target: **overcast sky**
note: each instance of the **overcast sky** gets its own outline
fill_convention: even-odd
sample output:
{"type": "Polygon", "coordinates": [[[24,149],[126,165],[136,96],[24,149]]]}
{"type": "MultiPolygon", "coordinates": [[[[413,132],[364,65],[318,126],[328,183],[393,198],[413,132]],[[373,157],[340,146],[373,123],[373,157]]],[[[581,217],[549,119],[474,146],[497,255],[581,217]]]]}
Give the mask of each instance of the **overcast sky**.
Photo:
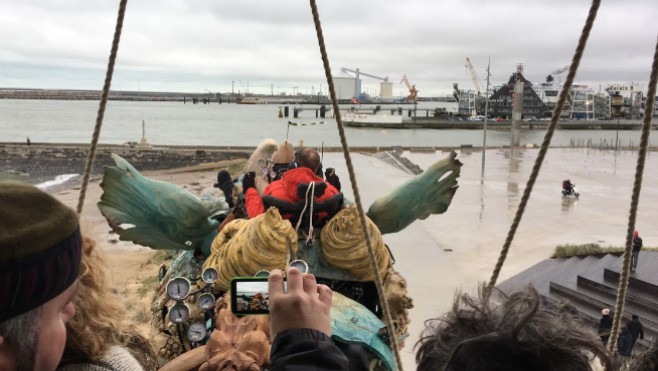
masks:
{"type": "MultiPolygon", "coordinates": [[[[453,81],[472,89],[473,83],[465,68],[465,57],[470,57],[483,86],[485,82],[487,58],[491,57],[492,86],[504,83],[515,70],[517,63],[523,63],[526,78],[539,83],[551,72],[569,64],[591,3],[583,0],[467,0],[463,1],[417,0],[317,0],[333,75],[347,77],[339,68],[346,67],[390,79],[394,84],[394,95],[406,95],[406,89],[398,83],[405,73],[423,97],[450,93],[453,81]]],[[[118,90],[203,92],[231,92],[233,80],[236,90],[258,93],[284,92],[326,92],[327,87],[308,0],[130,0],[128,5],[112,88],[118,90]]],[[[0,0],[0,87],[83,89],[101,89],[115,25],[119,0],[0,0]]],[[[599,84],[643,82],[646,87],[658,30],[658,0],[607,0],[601,5],[576,81],[598,89],[599,84]]],[[[363,77],[363,91],[378,92],[379,81],[363,77]]]]}

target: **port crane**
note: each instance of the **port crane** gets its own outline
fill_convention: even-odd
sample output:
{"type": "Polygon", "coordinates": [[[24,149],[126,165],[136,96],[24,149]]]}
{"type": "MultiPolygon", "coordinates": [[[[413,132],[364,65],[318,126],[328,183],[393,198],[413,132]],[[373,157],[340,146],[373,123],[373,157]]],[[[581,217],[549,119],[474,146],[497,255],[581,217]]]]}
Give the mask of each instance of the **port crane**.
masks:
{"type": "Polygon", "coordinates": [[[400,82],[400,84],[404,83],[408,89],[409,93],[407,99],[413,101],[414,103],[417,101],[417,97],[418,91],[414,85],[410,83],[405,73],[402,78],[400,82]]]}
{"type": "Polygon", "coordinates": [[[478,96],[481,95],[481,89],[478,77],[471,63],[470,59],[466,56],[466,67],[468,70],[470,74],[474,84],[478,96]]]}

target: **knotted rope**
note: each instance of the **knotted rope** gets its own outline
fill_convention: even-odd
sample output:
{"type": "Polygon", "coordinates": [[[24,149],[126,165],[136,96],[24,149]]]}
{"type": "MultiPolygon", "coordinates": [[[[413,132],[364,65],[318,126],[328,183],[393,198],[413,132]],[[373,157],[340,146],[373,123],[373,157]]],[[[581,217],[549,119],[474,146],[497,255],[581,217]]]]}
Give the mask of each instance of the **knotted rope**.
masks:
{"type": "Polygon", "coordinates": [[[96,153],[97,145],[99,138],[108,97],[115,63],[121,35],[127,0],[121,0],[116,24],[114,37],[109,60],[98,112],[91,144],[85,167],[83,180],[77,207],[78,214],[82,213],[84,202],[89,181],[96,153]]]}
{"type": "Polygon", "coordinates": [[[562,89],[556,106],[552,114],[551,120],[529,178],[515,216],[495,267],[489,282],[485,290],[484,297],[487,301],[496,283],[500,272],[508,254],[510,246],[522,217],[550,143],[561,113],[574,79],[600,4],[601,0],[593,0],[587,19],[582,31],[566,80],[562,89]]]}
{"type": "Polygon", "coordinates": [[[390,346],[394,353],[397,365],[399,370],[403,371],[397,340],[392,323],[393,323],[388,303],[383,288],[382,279],[368,230],[359,192],[349,149],[346,138],[345,133],[334,85],[326,49],[321,25],[315,0],[310,0],[310,4],[312,11],[315,26],[323,64],[334,112],[343,152],[352,186],[361,226],[367,246],[371,265],[374,270],[375,276],[375,282],[387,330],[390,337],[390,346]]]}
{"type": "Polygon", "coordinates": [[[613,352],[615,347],[625,303],[625,298],[630,275],[630,268],[631,252],[633,241],[637,211],[639,200],[642,182],[652,118],[654,110],[656,91],[656,86],[658,78],[658,37],[657,40],[649,83],[640,143],[630,210],[627,231],[626,242],[616,302],[615,312],[613,320],[613,324],[607,346],[610,352],[613,352]]]}

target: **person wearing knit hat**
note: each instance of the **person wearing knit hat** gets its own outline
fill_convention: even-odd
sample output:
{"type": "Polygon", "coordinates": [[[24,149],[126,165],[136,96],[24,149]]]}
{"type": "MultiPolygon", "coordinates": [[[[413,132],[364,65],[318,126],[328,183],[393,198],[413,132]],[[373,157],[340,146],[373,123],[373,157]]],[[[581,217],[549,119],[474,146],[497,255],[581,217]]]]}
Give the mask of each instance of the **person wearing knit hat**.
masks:
{"type": "Polygon", "coordinates": [[[75,313],[73,302],[76,292],[81,259],[82,245],[78,215],[53,197],[33,186],[16,182],[0,182],[0,281],[4,287],[0,291],[0,367],[1,371],[22,370],[55,370],[61,358],[66,340],[66,323],[75,313]]]}
{"type": "Polygon", "coordinates": [[[613,320],[610,316],[610,309],[606,308],[601,310],[602,315],[599,326],[598,333],[603,344],[607,344],[610,334],[612,328],[613,320]]]}

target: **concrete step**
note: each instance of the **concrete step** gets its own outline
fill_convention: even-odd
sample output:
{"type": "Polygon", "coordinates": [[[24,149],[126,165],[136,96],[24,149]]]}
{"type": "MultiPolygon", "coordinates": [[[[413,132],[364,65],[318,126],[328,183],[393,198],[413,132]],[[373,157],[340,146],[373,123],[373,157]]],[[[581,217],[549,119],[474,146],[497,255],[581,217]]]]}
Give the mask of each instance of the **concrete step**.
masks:
{"type": "MultiPolygon", "coordinates": [[[[616,298],[618,290],[618,286],[616,282],[610,280],[598,281],[592,279],[588,277],[578,276],[577,281],[577,285],[584,288],[607,295],[609,297],[616,298]]],[[[633,290],[629,287],[626,294],[626,303],[630,303],[651,313],[655,313],[658,308],[658,297],[643,295],[639,290],[633,290]]]]}
{"type": "MultiPolygon", "coordinates": [[[[586,288],[582,286],[577,287],[564,285],[553,282],[551,284],[551,293],[557,292],[562,296],[567,298],[573,303],[577,302],[584,306],[597,309],[599,316],[601,308],[610,308],[613,313],[616,308],[616,294],[610,294],[586,288]]],[[[627,301],[624,306],[623,323],[631,319],[631,314],[637,314],[645,328],[650,328],[654,333],[658,331],[658,323],[655,310],[648,310],[642,306],[638,306],[631,302],[627,301]]]]}
{"type": "MultiPolygon", "coordinates": [[[[635,275],[636,271],[635,273],[631,273],[629,280],[629,287],[645,292],[646,294],[654,297],[658,296],[658,284],[653,284],[655,283],[649,281],[643,280],[640,274],[635,275]]],[[[604,278],[612,280],[618,284],[620,276],[620,271],[606,268],[604,270],[604,278]]]]}
{"type": "MultiPolygon", "coordinates": [[[[611,308],[611,315],[614,315],[614,298],[596,297],[596,295],[589,292],[583,292],[582,287],[577,291],[571,288],[551,283],[551,294],[553,303],[558,303],[565,300],[570,302],[578,311],[583,321],[591,325],[597,331],[601,314],[601,308],[611,308]]],[[[652,342],[658,339],[658,324],[652,320],[642,317],[648,315],[645,313],[637,313],[644,328],[645,339],[637,342],[644,348],[648,348],[652,342]]],[[[634,308],[627,303],[621,323],[622,326],[631,319],[631,313],[635,313],[634,308]]]]}

